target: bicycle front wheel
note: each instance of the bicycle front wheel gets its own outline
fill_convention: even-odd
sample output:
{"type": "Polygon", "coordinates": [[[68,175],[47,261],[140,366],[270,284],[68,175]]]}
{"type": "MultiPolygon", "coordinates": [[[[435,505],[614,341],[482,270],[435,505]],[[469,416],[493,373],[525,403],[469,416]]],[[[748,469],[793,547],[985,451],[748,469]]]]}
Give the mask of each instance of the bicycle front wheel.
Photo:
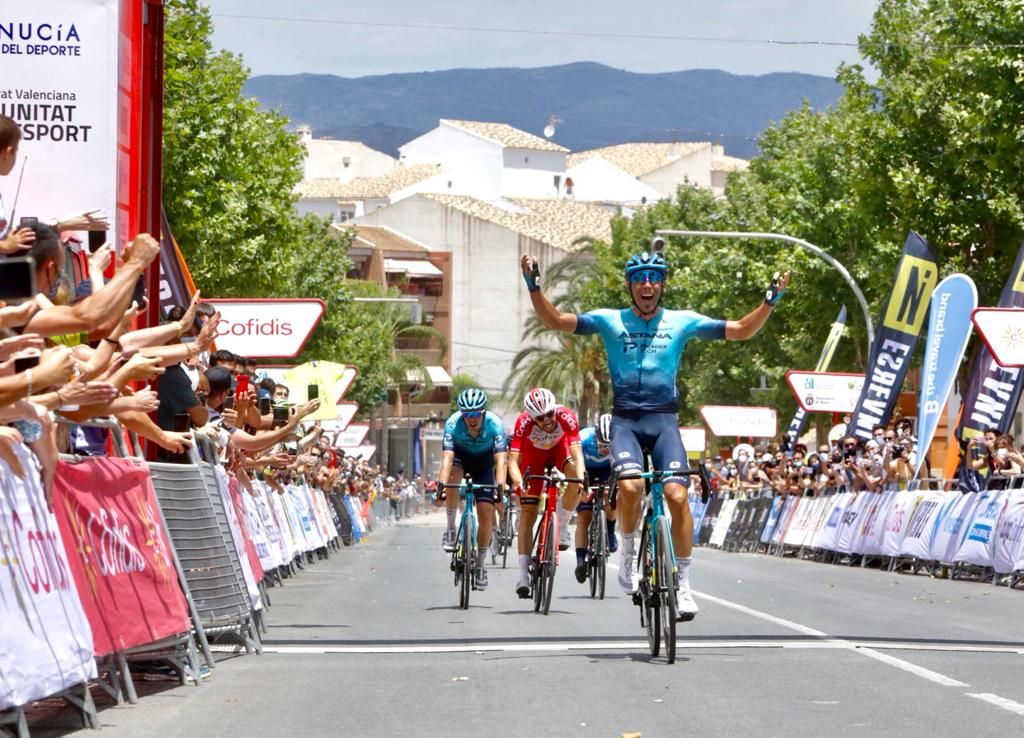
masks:
{"type": "Polygon", "coordinates": [[[474,552],[474,547],[469,540],[464,540],[462,546],[462,565],[463,575],[460,592],[460,608],[466,610],[469,606],[470,593],[472,586],[472,579],[474,552]]]}
{"type": "Polygon", "coordinates": [[[676,596],[677,580],[675,572],[675,563],[671,557],[671,532],[668,520],[662,516],[658,521],[655,547],[657,562],[656,580],[657,584],[657,599],[660,604],[660,615],[667,663],[674,663],[676,651],[676,629],[677,607],[676,596]]]}
{"type": "Polygon", "coordinates": [[[640,543],[640,572],[641,578],[639,588],[640,604],[642,608],[648,636],[649,647],[652,657],[657,657],[660,652],[661,622],[661,609],[659,605],[655,583],[655,571],[656,561],[654,557],[653,545],[649,520],[645,519],[640,543]]]}
{"type": "Polygon", "coordinates": [[[543,559],[541,567],[541,577],[543,592],[542,611],[546,616],[549,612],[556,566],[556,557],[557,533],[554,515],[548,517],[543,559]]]}
{"type": "Polygon", "coordinates": [[[602,507],[595,516],[597,520],[596,541],[596,566],[594,571],[598,598],[603,600],[605,595],[605,589],[608,553],[608,542],[607,519],[605,511],[602,507]]]}

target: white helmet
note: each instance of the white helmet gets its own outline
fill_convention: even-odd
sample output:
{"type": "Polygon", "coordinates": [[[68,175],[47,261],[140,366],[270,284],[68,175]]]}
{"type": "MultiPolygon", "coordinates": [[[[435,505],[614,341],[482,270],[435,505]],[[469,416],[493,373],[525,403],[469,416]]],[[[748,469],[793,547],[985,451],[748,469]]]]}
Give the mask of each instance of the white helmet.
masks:
{"type": "Polygon", "coordinates": [[[548,389],[539,387],[530,390],[524,399],[524,407],[527,412],[534,420],[551,412],[555,409],[557,403],[554,394],[548,389]]]}

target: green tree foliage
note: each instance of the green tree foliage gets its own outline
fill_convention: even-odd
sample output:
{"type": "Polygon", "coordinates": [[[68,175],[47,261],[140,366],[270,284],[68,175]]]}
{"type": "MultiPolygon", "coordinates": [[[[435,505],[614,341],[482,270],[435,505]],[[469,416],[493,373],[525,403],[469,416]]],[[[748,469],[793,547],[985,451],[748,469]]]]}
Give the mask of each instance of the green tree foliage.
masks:
{"type": "Polygon", "coordinates": [[[296,362],[320,359],[356,365],[360,372],[346,398],[360,403],[364,415],[396,375],[394,344],[399,327],[382,305],[356,303],[353,298],[385,296],[379,285],[344,279],[352,264],[346,257],[352,236],[332,230],[327,219],[296,215],[294,187],[301,180],[304,151],[296,136],[286,129],[287,120],[275,112],[259,110],[257,101],[241,93],[249,72],[239,55],[213,50],[210,40],[212,25],[209,9],[197,0],[168,0],[165,33],[164,200],[169,220],[198,287],[206,297],[320,297],[326,304],[325,316],[296,362]]]}

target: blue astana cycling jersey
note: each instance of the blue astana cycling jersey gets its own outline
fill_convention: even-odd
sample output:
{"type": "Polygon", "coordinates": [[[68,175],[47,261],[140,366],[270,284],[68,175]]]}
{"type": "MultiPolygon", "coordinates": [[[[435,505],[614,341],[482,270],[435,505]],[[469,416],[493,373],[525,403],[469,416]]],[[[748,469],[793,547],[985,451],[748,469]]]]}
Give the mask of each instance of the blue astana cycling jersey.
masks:
{"type": "Polygon", "coordinates": [[[480,433],[475,437],[470,435],[467,425],[460,412],[455,413],[449,417],[445,424],[442,448],[446,451],[453,451],[459,456],[479,456],[507,451],[507,439],[501,419],[492,412],[486,411],[480,433]]]}
{"type": "Polygon", "coordinates": [[[601,472],[610,471],[611,461],[610,450],[608,454],[602,456],[598,449],[597,438],[595,430],[592,426],[584,429],[580,433],[581,447],[584,458],[585,468],[590,472],[601,472]]]}
{"type": "Polygon", "coordinates": [[[678,393],[675,381],[684,347],[690,338],[721,339],[725,337],[726,321],[713,319],[692,311],[661,310],[649,320],[643,320],[629,308],[618,310],[598,310],[578,315],[575,333],[582,335],[599,334],[605,345],[613,388],[614,412],[635,411],[676,412],[678,408],[678,393]]]}

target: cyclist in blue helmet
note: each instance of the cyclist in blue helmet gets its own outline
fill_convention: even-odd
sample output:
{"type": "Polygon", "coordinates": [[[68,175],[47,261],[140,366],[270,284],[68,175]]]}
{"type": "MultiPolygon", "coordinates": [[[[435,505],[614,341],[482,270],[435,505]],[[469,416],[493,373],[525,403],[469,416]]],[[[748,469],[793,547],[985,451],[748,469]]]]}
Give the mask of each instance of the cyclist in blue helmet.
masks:
{"type": "Polygon", "coordinates": [[[596,310],[578,315],[559,311],[541,292],[538,263],[524,254],[520,265],[534,308],[542,324],[551,329],[583,335],[600,334],[606,350],[613,391],[611,450],[614,471],[619,481],[618,518],[621,533],[619,583],[628,595],[638,590],[639,574],[636,569],[635,534],[640,519],[643,482],[632,476],[643,470],[643,450],[650,450],[654,468],[663,471],[681,470],[679,475],[664,479],[664,495],[671,517],[673,544],[678,557],[679,583],[677,609],[681,620],[691,620],[699,610],[691,595],[689,578],[694,527],[686,495],[688,463],[678,430],[678,396],[676,378],[684,347],[690,338],[746,340],[759,333],[790,282],[790,272],[776,273],[767,289],[763,303],[739,320],[715,320],[690,310],[666,310],[660,306],[669,268],[661,253],[665,241],[656,237],[651,250],[632,255],[625,264],[624,275],[631,302],[630,308],[596,310]]]}
{"type": "MultiPolygon", "coordinates": [[[[501,419],[495,414],[486,410],[488,399],[485,392],[477,388],[469,388],[461,392],[457,400],[458,411],[449,417],[444,428],[441,465],[437,480],[443,484],[460,482],[465,475],[478,484],[504,486],[506,479],[507,439],[501,419]]],[[[479,522],[478,535],[478,564],[474,586],[479,590],[487,589],[488,584],[485,557],[489,548],[494,515],[494,504],[502,498],[495,490],[481,489],[476,492],[477,514],[479,522]]],[[[456,520],[460,495],[449,493],[446,497],[447,525],[442,544],[445,551],[453,551],[456,544],[456,520]]]]}

